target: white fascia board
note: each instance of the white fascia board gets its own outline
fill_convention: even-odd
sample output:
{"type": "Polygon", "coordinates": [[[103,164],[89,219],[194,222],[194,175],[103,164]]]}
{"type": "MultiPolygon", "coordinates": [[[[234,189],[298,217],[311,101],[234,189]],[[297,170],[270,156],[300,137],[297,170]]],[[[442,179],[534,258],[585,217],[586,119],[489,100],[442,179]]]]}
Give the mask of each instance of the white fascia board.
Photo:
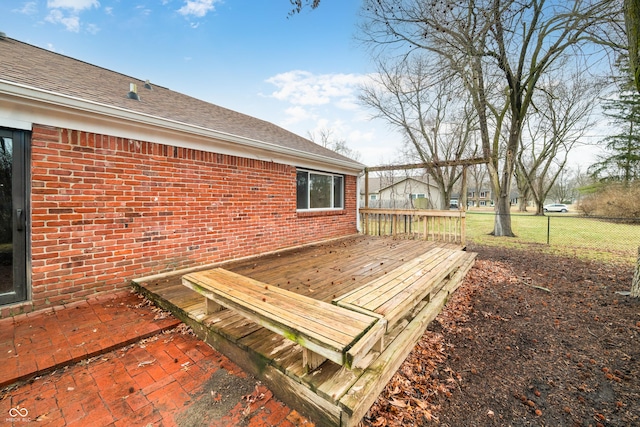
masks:
{"type": "Polygon", "coordinates": [[[59,94],[0,80],[0,126],[27,130],[31,130],[33,124],[45,125],[168,145],[273,162],[343,174],[356,175],[365,167],[357,162],[345,161],[235,135],[177,121],[59,94]]]}

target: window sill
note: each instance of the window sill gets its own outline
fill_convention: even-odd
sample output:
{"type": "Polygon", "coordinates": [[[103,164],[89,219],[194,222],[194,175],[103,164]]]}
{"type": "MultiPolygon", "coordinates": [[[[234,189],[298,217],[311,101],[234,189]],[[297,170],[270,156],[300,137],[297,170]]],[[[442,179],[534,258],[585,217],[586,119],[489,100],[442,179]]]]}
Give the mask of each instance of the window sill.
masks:
{"type": "Polygon", "coordinates": [[[346,210],[320,210],[318,211],[297,211],[297,218],[320,217],[329,216],[344,215],[346,210]]]}

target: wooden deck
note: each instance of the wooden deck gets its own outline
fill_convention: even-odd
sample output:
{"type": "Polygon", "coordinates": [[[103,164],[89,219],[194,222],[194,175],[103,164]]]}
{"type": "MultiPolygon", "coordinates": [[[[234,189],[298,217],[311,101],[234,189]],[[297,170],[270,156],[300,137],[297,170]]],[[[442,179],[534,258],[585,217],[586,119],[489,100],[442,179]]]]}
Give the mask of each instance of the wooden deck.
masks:
{"type": "MultiPolygon", "coordinates": [[[[134,286],[146,296],[190,325],[199,336],[243,368],[261,380],[282,400],[321,426],[354,426],[360,421],[424,332],[428,324],[439,312],[450,294],[458,287],[475,258],[475,254],[465,253],[463,262],[453,271],[444,264],[442,268],[449,271],[440,280],[436,290],[412,309],[410,315],[396,321],[395,326],[386,332],[382,352],[375,350],[369,352],[364,368],[348,369],[328,360],[312,372],[304,372],[302,347],[229,309],[208,314],[203,297],[181,284],[183,272],[144,278],[134,281],[134,286]]],[[[205,267],[219,267],[264,283],[329,303],[395,271],[434,248],[464,249],[458,245],[419,240],[397,240],[389,238],[365,236],[354,236],[348,238],[238,261],[205,267]]],[[[447,258],[440,262],[447,263],[447,258]]]]}

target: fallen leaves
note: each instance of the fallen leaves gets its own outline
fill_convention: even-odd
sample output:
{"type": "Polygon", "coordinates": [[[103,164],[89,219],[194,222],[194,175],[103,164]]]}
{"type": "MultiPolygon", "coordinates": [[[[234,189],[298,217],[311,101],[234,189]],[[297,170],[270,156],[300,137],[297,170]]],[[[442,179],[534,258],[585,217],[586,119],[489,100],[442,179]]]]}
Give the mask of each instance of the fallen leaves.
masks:
{"type": "Polygon", "coordinates": [[[406,408],[408,405],[404,401],[393,398],[388,402],[392,405],[399,408],[406,408]]]}
{"type": "Polygon", "coordinates": [[[254,389],[252,393],[247,395],[242,396],[241,399],[245,401],[247,405],[243,411],[243,415],[247,416],[256,409],[256,406],[259,406],[271,398],[271,392],[263,385],[257,384],[254,389]]]}
{"type": "Polygon", "coordinates": [[[381,395],[371,408],[366,418],[371,426],[386,426],[419,425],[426,421],[437,421],[438,417],[433,414],[439,407],[432,402],[435,396],[451,396],[451,390],[458,387],[457,382],[461,377],[452,370],[446,367],[438,369],[440,365],[446,361],[446,352],[447,348],[441,334],[427,331],[401,367],[391,379],[381,395]]]}
{"type": "Polygon", "coordinates": [[[577,425],[640,425],[640,408],[637,391],[637,341],[640,336],[639,306],[636,302],[615,294],[614,290],[630,280],[619,266],[559,258],[521,250],[471,247],[481,254],[462,285],[454,294],[404,363],[395,374],[363,420],[363,426],[448,425],[504,425],[526,423],[533,425],[561,425],[570,421],[577,425]]]}

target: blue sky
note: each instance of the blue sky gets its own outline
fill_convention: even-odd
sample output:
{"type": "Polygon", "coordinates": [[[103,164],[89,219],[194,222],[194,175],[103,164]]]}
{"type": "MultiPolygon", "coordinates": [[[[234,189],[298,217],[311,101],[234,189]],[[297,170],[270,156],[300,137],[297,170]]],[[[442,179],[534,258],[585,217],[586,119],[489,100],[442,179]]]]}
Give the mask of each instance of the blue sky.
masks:
{"type": "Polygon", "coordinates": [[[346,140],[349,147],[361,153],[361,161],[369,165],[388,163],[399,155],[402,137],[390,131],[384,121],[370,121],[370,113],[357,103],[358,86],[373,69],[365,50],[354,38],[360,0],[323,0],[319,8],[288,17],[291,6],[287,0],[57,0],[8,1],[3,0],[0,5],[0,30],[10,37],[144,80],[244,113],[272,122],[305,137],[311,132],[319,136],[319,129],[330,129],[333,138],[346,140]]]}
{"type": "MultiPolygon", "coordinates": [[[[357,103],[358,87],[374,69],[364,48],[356,41],[358,13],[361,0],[323,0],[317,10],[304,10],[300,15],[288,16],[291,8],[289,0],[1,0],[0,5],[0,30],[10,37],[144,80],[274,123],[305,137],[311,133],[318,139],[320,130],[330,130],[333,139],[345,140],[350,148],[360,153],[362,162],[370,166],[401,162],[402,137],[381,120],[370,120],[371,112],[357,103]]],[[[594,161],[594,146],[585,146],[574,149],[570,163],[585,168],[594,161]]],[[[600,128],[589,141],[598,140],[603,134],[600,128]]]]}

